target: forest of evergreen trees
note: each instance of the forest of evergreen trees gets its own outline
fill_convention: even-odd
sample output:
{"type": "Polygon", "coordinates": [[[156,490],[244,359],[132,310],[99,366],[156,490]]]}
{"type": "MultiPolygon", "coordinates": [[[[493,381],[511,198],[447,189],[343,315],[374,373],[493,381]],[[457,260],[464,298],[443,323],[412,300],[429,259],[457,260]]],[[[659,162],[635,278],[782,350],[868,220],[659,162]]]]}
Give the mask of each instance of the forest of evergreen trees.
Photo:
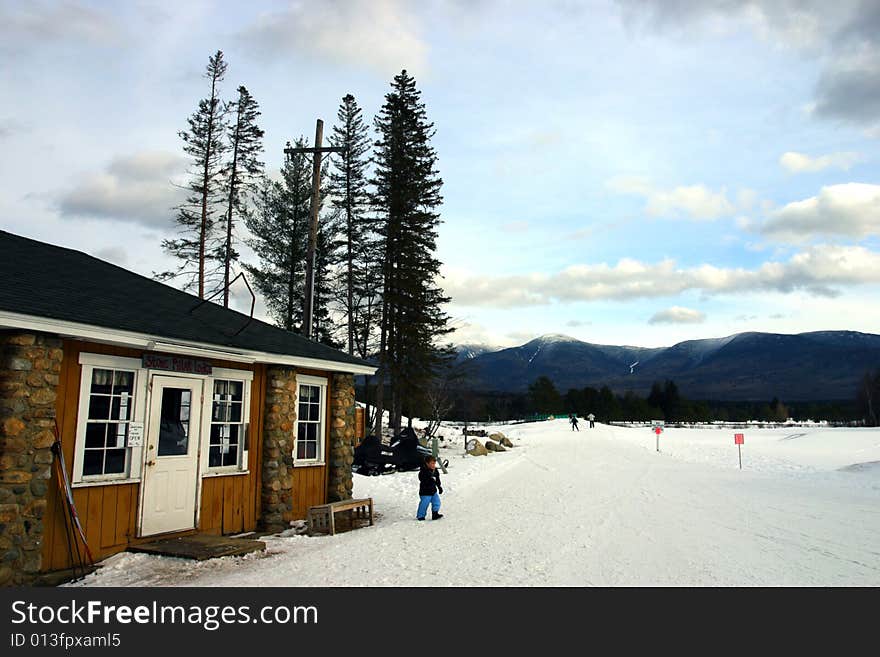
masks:
{"type": "MultiPolygon", "coordinates": [[[[425,403],[427,389],[453,356],[438,340],[451,331],[441,306],[449,301],[435,282],[441,265],[435,256],[442,182],[431,140],[435,133],[414,78],[404,70],[394,78],[370,129],[353,94],[343,95],[329,141],[337,151],[322,159],[318,230],[314,242],[314,290],[311,331],[307,337],[376,363],[379,370],[374,380],[386,382],[363,391],[372,401],[371,427],[389,410],[392,430],[400,431],[404,410],[425,403]]],[[[306,275],[313,196],[312,170],[315,156],[305,136],[284,147],[286,158],[276,180],[267,173],[261,158],[264,149],[259,106],[243,84],[238,86],[233,100],[223,100],[223,89],[228,67],[221,50],[210,57],[205,72],[205,95],[179,134],[190,163],[186,200],[176,209],[176,234],[162,241],[163,250],[176,261],[176,267],[155,276],[229,307],[232,282],[242,273],[264,299],[270,316],[278,327],[305,334],[306,275]],[[243,262],[239,248],[243,242],[256,254],[256,261],[243,262]]]]}

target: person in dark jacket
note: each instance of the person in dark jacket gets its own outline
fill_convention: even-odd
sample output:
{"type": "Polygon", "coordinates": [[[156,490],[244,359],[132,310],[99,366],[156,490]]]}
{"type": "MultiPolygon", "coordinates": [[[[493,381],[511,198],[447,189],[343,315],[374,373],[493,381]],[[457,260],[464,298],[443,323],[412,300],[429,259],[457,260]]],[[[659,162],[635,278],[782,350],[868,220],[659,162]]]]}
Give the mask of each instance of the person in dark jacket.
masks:
{"type": "Polygon", "coordinates": [[[436,459],[432,456],[426,456],[424,462],[419,471],[419,480],[420,484],[419,491],[420,500],[417,512],[417,520],[421,521],[425,519],[427,509],[430,503],[432,509],[432,519],[436,520],[444,517],[439,512],[441,504],[439,495],[443,493],[439,472],[436,468],[436,459]]]}

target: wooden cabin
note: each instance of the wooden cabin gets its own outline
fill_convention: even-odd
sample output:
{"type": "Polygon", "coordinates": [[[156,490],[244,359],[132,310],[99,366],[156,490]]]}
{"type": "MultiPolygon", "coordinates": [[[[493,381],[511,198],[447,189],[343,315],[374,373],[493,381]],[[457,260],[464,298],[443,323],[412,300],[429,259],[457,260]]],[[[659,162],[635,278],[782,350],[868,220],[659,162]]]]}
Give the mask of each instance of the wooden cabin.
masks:
{"type": "Polygon", "coordinates": [[[373,373],[375,368],[362,360],[84,254],[0,231],[0,585],[30,583],[42,572],[71,568],[78,540],[65,501],[66,477],[90,552],[96,561],[147,539],[196,533],[233,534],[260,529],[278,532],[305,515],[310,506],[350,498],[352,449],[360,431],[354,398],[353,375],[373,373]]]}

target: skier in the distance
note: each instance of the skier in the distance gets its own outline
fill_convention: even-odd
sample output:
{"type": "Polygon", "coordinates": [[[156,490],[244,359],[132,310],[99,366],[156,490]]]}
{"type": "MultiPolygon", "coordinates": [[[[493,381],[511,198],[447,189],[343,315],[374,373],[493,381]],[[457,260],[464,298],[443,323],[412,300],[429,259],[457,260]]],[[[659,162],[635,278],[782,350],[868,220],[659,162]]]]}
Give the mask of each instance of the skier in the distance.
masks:
{"type": "Polygon", "coordinates": [[[424,462],[421,467],[419,473],[419,480],[420,484],[419,491],[420,500],[417,512],[417,520],[421,521],[425,519],[428,506],[431,505],[432,509],[432,520],[443,518],[443,514],[439,513],[441,503],[439,495],[443,492],[439,472],[436,468],[436,458],[431,455],[425,457],[424,462]]]}
{"type": "Polygon", "coordinates": [[[572,428],[573,432],[575,430],[579,431],[578,421],[577,416],[573,413],[571,413],[569,418],[572,428]]]}
{"type": "Polygon", "coordinates": [[[587,417],[587,420],[588,418],[590,425],[589,423],[590,428],[594,428],[595,424],[594,422],[595,418],[594,414],[590,413],[587,417]]]}

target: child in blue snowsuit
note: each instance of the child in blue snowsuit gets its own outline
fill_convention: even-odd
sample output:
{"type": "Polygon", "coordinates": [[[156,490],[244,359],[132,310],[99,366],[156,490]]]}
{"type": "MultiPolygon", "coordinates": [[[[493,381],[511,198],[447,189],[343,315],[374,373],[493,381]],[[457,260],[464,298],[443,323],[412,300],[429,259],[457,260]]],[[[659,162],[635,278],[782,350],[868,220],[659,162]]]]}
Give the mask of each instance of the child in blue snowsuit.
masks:
{"type": "Polygon", "coordinates": [[[419,480],[420,484],[419,491],[420,500],[417,512],[417,520],[424,520],[426,515],[427,509],[430,503],[432,509],[432,519],[439,519],[443,517],[439,512],[441,504],[440,495],[443,491],[439,473],[436,468],[436,459],[432,456],[427,456],[419,472],[419,480]]]}

